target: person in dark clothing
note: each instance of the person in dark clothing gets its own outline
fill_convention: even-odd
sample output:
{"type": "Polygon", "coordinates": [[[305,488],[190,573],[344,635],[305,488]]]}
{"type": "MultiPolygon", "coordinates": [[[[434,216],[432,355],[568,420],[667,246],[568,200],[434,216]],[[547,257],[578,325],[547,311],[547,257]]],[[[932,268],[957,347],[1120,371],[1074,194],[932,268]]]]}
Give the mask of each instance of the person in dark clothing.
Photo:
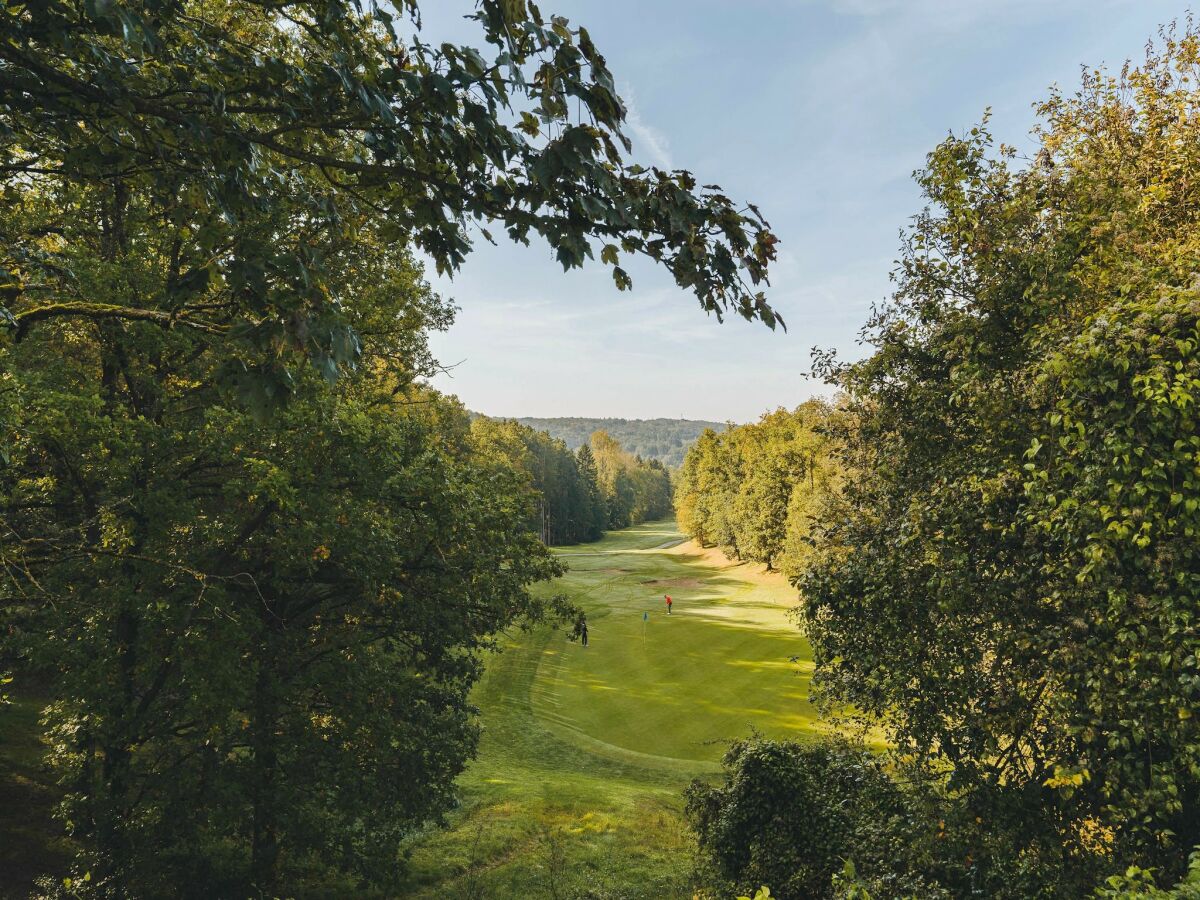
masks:
{"type": "Polygon", "coordinates": [[[578,639],[584,647],[588,646],[588,628],[585,614],[581,613],[576,617],[570,639],[574,640],[578,639]]]}

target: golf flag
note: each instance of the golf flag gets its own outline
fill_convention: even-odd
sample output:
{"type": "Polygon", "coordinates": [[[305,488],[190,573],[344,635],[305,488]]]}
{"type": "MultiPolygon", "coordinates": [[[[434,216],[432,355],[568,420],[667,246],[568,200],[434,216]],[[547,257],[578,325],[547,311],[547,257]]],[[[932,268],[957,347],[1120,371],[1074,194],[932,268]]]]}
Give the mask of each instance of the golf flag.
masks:
{"type": "Polygon", "coordinates": [[[644,612],[643,617],[644,622],[648,620],[648,612],[644,612]]]}

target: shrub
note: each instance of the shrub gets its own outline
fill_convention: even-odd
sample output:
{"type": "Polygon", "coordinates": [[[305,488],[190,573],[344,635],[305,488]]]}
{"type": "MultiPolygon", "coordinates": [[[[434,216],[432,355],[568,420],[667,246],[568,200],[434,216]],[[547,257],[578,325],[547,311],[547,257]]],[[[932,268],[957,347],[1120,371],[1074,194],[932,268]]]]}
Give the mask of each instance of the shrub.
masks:
{"type": "Polygon", "coordinates": [[[725,782],[715,787],[697,779],[687,791],[687,815],[696,831],[704,864],[731,889],[750,895],[759,885],[769,885],[777,900],[805,900],[832,896],[832,878],[863,844],[873,843],[865,833],[870,827],[860,819],[863,810],[870,809],[887,818],[898,806],[899,793],[878,759],[865,750],[840,740],[810,744],[771,741],[755,737],[734,743],[724,757],[725,782]]]}

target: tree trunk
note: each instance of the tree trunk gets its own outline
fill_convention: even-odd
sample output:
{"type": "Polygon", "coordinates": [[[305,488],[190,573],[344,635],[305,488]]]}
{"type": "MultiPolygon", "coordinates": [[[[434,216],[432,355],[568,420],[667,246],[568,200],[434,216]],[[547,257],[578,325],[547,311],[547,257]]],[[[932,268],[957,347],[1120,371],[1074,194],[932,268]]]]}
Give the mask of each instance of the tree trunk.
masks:
{"type": "Polygon", "coordinates": [[[132,755],[128,738],[128,713],[133,709],[137,659],[138,619],[131,609],[125,608],[118,613],[113,630],[114,643],[117,649],[117,671],[122,697],[99,745],[101,753],[100,780],[93,805],[99,807],[92,812],[96,844],[100,859],[101,873],[113,881],[113,891],[119,895],[123,893],[124,873],[132,860],[132,848],[124,827],[131,813],[130,795],[132,755]]]}
{"type": "Polygon", "coordinates": [[[262,649],[255,689],[253,735],[254,767],[252,789],[253,815],[252,828],[251,875],[254,887],[264,896],[275,896],[279,877],[279,853],[277,778],[278,764],[276,732],[279,714],[277,688],[272,665],[274,643],[269,633],[262,649]]]}

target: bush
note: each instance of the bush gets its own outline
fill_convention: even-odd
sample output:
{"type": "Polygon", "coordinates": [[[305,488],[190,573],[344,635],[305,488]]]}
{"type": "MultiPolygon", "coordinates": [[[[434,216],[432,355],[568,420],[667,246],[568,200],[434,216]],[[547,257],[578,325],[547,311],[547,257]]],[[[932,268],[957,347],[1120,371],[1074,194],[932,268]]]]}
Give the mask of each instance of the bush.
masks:
{"type": "Polygon", "coordinates": [[[725,782],[715,787],[697,779],[687,791],[687,815],[697,833],[703,862],[728,889],[751,895],[759,885],[768,885],[777,900],[810,900],[832,896],[832,876],[843,869],[844,860],[872,841],[867,834],[871,826],[862,820],[862,812],[868,809],[885,818],[899,807],[899,792],[874,755],[843,740],[808,744],[771,741],[756,737],[734,743],[724,757],[725,782]]]}
{"type": "Polygon", "coordinates": [[[1065,859],[1050,820],[1027,814],[1027,804],[1003,790],[966,797],[906,770],[893,772],[894,761],[841,739],[809,744],[771,741],[756,737],[733,744],[724,759],[724,780],[715,786],[696,780],[687,792],[687,815],[699,839],[700,878],[714,896],[752,895],[758,885],[768,885],[777,900],[899,900],[905,898],[989,897],[993,900],[1027,900],[1032,897],[1073,898],[1087,896],[1099,882],[1104,854],[1088,854],[1085,866],[1077,859],[1065,859]]]}

